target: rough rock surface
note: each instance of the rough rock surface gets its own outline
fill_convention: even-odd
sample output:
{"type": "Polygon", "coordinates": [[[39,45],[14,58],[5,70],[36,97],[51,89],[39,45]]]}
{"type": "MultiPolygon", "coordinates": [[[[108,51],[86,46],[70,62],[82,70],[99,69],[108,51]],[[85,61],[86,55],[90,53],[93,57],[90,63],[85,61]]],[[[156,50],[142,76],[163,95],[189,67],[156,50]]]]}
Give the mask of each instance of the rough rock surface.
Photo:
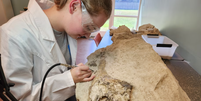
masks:
{"type": "Polygon", "coordinates": [[[88,58],[88,62],[86,63],[90,68],[94,70],[94,75],[97,75],[93,81],[82,83],[76,83],[76,96],[79,101],[190,101],[187,95],[180,86],[175,78],[170,71],[166,66],[159,55],[153,50],[151,45],[148,44],[142,39],[140,34],[135,35],[128,31],[118,31],[119,27],[113,34],[112,41],[113,39],[113,44],[104,48],[98,50],[91,54],[88,58]]]}
{"type": "Polygon", "coordinates": [[[145,34],[143,35],[152,34],[156,34],[161,35],[160,31],[154,26],[150,24],[145,24],[141,26],[140,25],[138,32],[137,30],[137,34],[145,34]]]}
{"type": "Polygon", "coordinates": [[[123,26],[119,26],[118,29],[119,30],[111,29],[110,30],[110,36],[113,36],[114,33],[123,33],[121,32],[126,33],[130,33],[130,29],[128,28],[124,25],[123,26]]]}

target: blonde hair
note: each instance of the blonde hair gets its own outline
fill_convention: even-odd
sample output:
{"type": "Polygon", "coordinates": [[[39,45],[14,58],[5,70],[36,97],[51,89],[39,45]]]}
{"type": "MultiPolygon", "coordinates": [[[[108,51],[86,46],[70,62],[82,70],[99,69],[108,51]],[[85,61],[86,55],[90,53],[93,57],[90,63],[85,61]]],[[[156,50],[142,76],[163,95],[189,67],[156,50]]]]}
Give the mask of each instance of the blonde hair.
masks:
{"type": "MultiPolygon", "coordinates": [[[[86,7],[87,10],[91,16],[97,16],[102,10],[108,18],[110,17],[112,10],[112,1],[110,0],[82,0],[82,1],[86,7]]],[[[54,0],[54,1],[57,6],[57,8],[58,10],[63,8],[67,2],[69,0],[54,0]]]]}

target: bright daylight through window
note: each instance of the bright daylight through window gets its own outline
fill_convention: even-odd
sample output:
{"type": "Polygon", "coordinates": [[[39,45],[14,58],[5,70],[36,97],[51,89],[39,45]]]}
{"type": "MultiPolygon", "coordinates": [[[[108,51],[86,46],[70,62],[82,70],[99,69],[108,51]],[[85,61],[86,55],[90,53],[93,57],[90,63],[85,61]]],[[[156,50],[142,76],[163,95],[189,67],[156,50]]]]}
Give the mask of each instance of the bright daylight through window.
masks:
{"type": "Polygon", "coordinates": [[[140,1],[142,0],[113,0],[113,5],[114,3],[113,9],[113,13],[111,15],[110,19],[101,27],[101,31],[107,31],[111,26],[118,27],[121,25],[125,25],[131,29],[135,29],[135,31],[138,26],[138,21],[139,17],[138,19],[140,8],[140,1]]]}

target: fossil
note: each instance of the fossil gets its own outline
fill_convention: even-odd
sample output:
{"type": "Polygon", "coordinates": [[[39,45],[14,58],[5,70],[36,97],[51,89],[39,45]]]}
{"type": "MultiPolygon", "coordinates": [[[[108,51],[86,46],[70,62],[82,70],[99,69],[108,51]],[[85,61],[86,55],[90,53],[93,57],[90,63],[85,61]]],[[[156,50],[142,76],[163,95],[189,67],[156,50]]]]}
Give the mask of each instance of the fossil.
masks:
{"type": "Polygon", "coordinates": [[[93,53],[88,56],[88,62],[85,64],[95,71],[92,74],[97,76],[93,80],[89,82],[79,83],[76,84],[76,98],[80,101],[191,101],[187,95],[180,86],[178,82],[164,63],[159,55],[153,50],[151,45],[147,43],[142,39],[140,34],[132,34],[129,29],[125,26],[120,26],[117,30],[112,30],[113,34],[112,38],[113,44],[104,48],[97,50],[93,53]]]}

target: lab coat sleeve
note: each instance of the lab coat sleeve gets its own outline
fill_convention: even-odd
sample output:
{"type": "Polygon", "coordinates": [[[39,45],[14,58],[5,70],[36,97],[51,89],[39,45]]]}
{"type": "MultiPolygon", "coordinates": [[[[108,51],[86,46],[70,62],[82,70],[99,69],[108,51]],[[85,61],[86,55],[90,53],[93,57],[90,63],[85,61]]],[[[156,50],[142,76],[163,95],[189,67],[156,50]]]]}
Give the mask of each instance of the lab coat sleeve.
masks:
{"type": "MultiPolygon", "coordinates": [[[[2,65],[8,83],[15,83],[15,86],[10,88],[11,89],[11,93],[20,101],[38,101],[39,99],[40,90],[41,86],[41,82],[37,83],[33,83],[33,77],[32,73],[33,65],[33,55],[31,51],[27,48],[26,41],[17,39],[19,38],[14,34],[10,35],[8,30],[4,31],[0,28],[1,38],[1,49],[2,65]]],[[[75,85],[71,75],[70,71],[66,71],[66,72],[52,76],[51,76],[46,79],[43,91],[43,101],[63,101],[73,95],[74,95],[75,85]]]]}

